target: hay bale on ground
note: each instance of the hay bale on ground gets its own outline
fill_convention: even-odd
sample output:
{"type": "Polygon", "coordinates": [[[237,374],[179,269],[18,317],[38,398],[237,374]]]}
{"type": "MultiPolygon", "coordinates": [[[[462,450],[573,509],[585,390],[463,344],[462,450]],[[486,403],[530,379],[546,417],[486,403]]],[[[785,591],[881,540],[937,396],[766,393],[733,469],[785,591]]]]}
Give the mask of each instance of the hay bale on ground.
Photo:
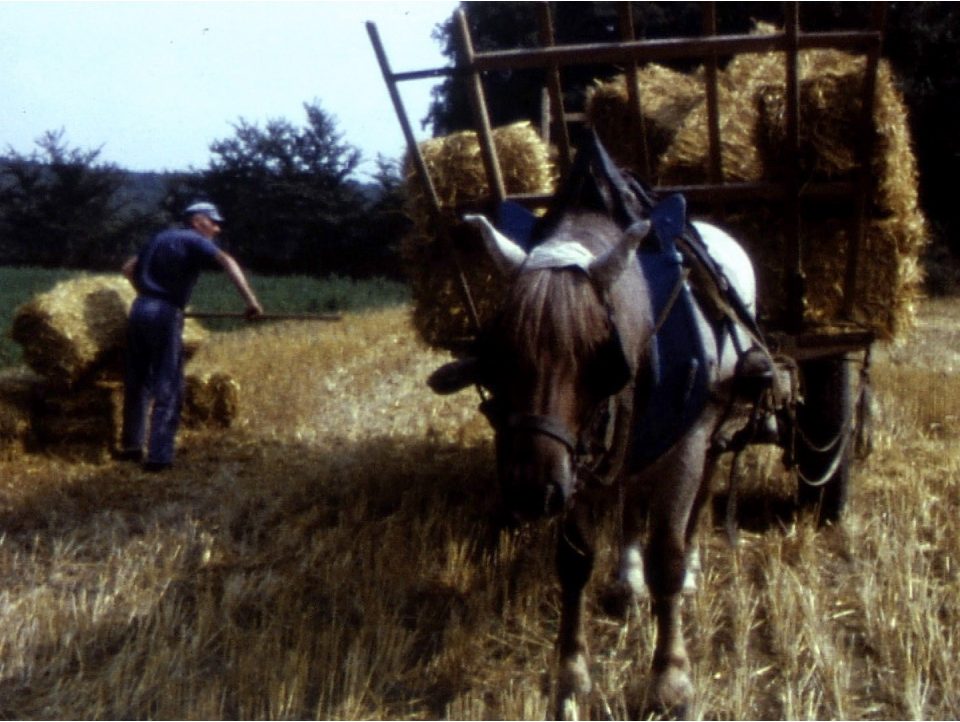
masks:
{"type": "Polygon", "coordinates": [[[239,384],[227,373],[214,373],[212,374],[188,374],[186,378],[185,398],[182,418],[185,426],[192,427],[212,426],[223,428],[230,427],[238,412],[240,389],[239,384]]]}
{"type": "Polygon", "coordinates": [[[58,388],[46,386],[38,390],[38,395],[34,405],[32,418],[33,436],[39,450],[55,452],[59,449],[70,449],[81,447],[100,450],[104,455],[119,444],[123,418],[123,385],[115,382],[102,381],[62,394],[58,388]]]}
{"type": "Polygon", "coordinates": [[[31,433],[31,414],[37,386],[42,383],[41,379],[27,369],[7,369],[0,372],[0,459],[8,460],[18,456],[24,452],[31,433]]]}
{"type": "MultiPolygon", "coordinates": [[[[71,387],[105,369],[107,377],[117,377],[122,368],[122,350],[125,342],[126,320],[136,293],[127,281],[118,275],[91,275],[63,281],[47,292],[36,296],[15,311],[10,337],[20,344],[26,363],[49,382],[64,387],[71,387]]],[[[188,355],[196,350],[207,335],[203,327],[191,320],[185,326],[185,350],[188,355]]]]}
{"type": "Polygon", "coordinates": [[[112,350],[122,345],[127,314],[136,293],[123,277],[114,276],[86,276],[61,282],[48,292],[38,295],[16,310],[11,331],[11,337],[21,345],[24,359],[34,371],[52,382],[71,385],[94,368],[112,350]]]}
{"type": "MultiPolygon", "coordinates": [[[[503,287],[475,231],[459,221],[455,210],[460,204],[481,202],[490,196],[476,132],[465,131],[424,142],[420,148],[442,206],[442,217],[437,223],[431,216],[430,205],[409,159],[407,163],[407,212],[414,222],[414,228],[402,239],[400,249],[414,299],[414,325],[423,340],[434,347],[448,348],[474,332],[467,307],[460,290],[454,252],[458,255],[472,293],[481,321],[489,319],[498,307],[503,287]]],[[[507,193],[552,193],[555,185],[555,174],[548,147],[528,121],[493,130],[493,137],[507,193]]]]}

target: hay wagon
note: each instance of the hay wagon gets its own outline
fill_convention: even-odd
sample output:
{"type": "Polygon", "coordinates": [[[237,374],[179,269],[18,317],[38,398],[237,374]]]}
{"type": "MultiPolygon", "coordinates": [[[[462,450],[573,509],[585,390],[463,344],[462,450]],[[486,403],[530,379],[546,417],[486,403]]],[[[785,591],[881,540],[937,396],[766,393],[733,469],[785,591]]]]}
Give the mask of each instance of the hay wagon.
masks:
{"type": "Polygon", "coordinates": [[[889,338],[907,324],[918,282],[916,259],[923,241],[924,222],[916,203],[916,173],[901,101],[880,53],[885,5],[873,2],[867,27],[839,32],[806,32],[801,29],[799,3],[785,3],[783,27],[758,26],[752,34],[718,35],[715,3],[704,3],[701,37],[640,40],[634,38],[630,3],[610,3],[617,9],[621,41],[597,44],[556,45],[549,3],[538,3],[541,47],[477,53],[462,9],[455,17],[461,52],[457,67],[394,73],[374,24],[367,29],[409,147],[408,164],[414,208],[423,221],[405,250],[413,269],[427,267],[413,284],[423,300],[415,311],[415,324],[427,343],[452,350],[482,324],[497,293],[486,289],[492,278],[459,240],[458,219],[466,208],[494,209],[508,199],[534,209],[547,205],[552,181],[570,167],[578,124],[590,123],[617,162],[648,181],[658,194],[683,193],[692,211],[731,228],[752,254],[757,266],[762,329],[772,351],[793,363],[799,384],[797,412],[784,458],[798,469],[800,501],[819,505],[824,519],[838,518],[846,501],[856,442],[863,428],[871,345],[879,338],[889,338]],[[399,82],[445,76],[462,80],[473,104],[475,130],[417,146],[397,86],[399,82]],[[529,124],[492,129],[484,89],[484,74],[533,70],[543,73],[542,112],[539,133],[529,124]],[[602,64],[622,69],[616,78],[595,82],[584,108],[565,109],[560,75],[571,67],[602,64]],[[682,74],[668,66],[678,60],[697,69],[682,74]],[[450,172],[451,157],[462,166],[450,172]]]}

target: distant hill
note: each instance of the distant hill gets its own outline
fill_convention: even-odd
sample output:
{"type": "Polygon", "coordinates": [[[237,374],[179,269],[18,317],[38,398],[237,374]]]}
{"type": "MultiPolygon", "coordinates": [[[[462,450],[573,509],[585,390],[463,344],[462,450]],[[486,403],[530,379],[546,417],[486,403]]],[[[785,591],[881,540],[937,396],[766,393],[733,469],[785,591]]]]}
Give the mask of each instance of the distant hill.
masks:
{"type": "MultiPolygon", "coordinates": [[[[128,206],[130,212],[140,211],[144,213],[153,214],[160,210],[170,184],[186,174],[180,173],[122,171],[124,178],[124,184],[118,195],[118,199],[128,206]]],[[[381,199],[383,192],[382,187],[375,183],[354,183],[354,187],[367,204],[373,205],[381,199]]]]}

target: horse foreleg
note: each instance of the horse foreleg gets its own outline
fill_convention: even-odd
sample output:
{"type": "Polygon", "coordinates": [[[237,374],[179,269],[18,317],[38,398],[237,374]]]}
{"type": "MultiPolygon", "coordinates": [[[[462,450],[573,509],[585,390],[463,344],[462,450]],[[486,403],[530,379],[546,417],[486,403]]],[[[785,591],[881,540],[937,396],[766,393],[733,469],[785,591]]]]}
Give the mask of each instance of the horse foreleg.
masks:
{"type": "Polygon", "coordinates": [[[656,620],[657,632],[647,704],[672,714],[684,715],[693,695],[689,661],[684,640],[681,613],[684,583],[687,573],[687,562],[694,520],[705,498],[702,486],[704,467],[702,461],[699,465],[688,456],[687,463],[675,468],[674,473],[665,474],[651,498],[649,521],[650,530],[644,558],[646,577],[652,600],[652,611],[656,620]]]}
{"type": "Polygon", "coordinates": [[[583,525],[575,518],[570,517],[561,522],[557,550],[557,569],[561,586],[561,615],[558,639],[558,667],[556,705],[555,713],[557,719],[577,719],[579,715],[578,705],[591,690],[591,682],[588,666],[588,654],[582,619],[583,591],[590,577],[594,562],[594,551],[592,545],[583,532],[583,525]]]}
{"type": "MultiPolygon", "coordinates": [[[[647,502],[641,493],[629,495],[622,510],[622,539],[617,580],[606,590],[604,603],[610,613],[620,617],[625,616],[626,608],[633,600],[648,597],[648,592],[643,561],[644,535],[647,517],[647,502]]],[[[709,484],[702,483],[694,501],[685,536],[685,570],[682,590],[685,595],[695,593],[697,586],[697,578],[701,569],[700,556],[695,534],[700,511],[709,496],[709,484]]],[[[707,469],[704,478],[709,479],[712,474],[714,460],[708,458],[707,469]]]]}
{"type": "Polygon", "coordinates": [[[655,597],[652,604],[657,626],[657,638],[652,665],[652,677],[649,689],[647,705],[657,709],[682,718],[686,717],[686,710],[693,697],[693,687],[690,675],[690,665],[683,637],[681,611],[682,597],[680,592],[659,597],[655,597]]]}

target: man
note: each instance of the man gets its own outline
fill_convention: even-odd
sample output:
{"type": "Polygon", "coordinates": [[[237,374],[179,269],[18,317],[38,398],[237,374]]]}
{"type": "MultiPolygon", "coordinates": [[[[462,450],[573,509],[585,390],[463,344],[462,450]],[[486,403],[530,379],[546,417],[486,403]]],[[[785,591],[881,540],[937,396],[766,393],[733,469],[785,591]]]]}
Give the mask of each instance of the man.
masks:
{"type": "Polygon", "coordinates": [[[204,270],[223,268],[245,301],[247,318],[252,318],[262,314],[262,308],[240,267],[232,256],[220,249],[212,240],[220,233],[221,214],[212,203],[196,202],[184,210],[183,227],[160,232],[122,266],[122,272],[137,290],[138,295],[131,309],[128,324],[122,447],[117,457],[127,460],[142,461],[144,442],[148,441],[144,469],[148,471],[162,471],[172,467],[175,441],[183,399],[184,380],[182,335],[185,309],[200,273],[204,270]],[[152,397],[153,402],[148,439],[146,431],[147,408],[152,397]]]}

